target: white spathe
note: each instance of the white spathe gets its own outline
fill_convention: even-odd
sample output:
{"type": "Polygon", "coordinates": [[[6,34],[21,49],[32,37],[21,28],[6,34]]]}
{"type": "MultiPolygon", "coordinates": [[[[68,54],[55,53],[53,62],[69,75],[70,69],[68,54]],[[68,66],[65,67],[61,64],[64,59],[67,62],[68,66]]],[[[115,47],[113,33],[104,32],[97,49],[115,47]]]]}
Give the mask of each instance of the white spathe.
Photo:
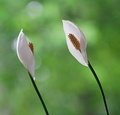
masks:
{"type": "Polygon", "coordinates": [[[18,57],[21,62],[25,67],[31,75],[35,81],[34,70],[35,62],[33,53],[28,45],[27,40],[23,32],[23,30],[21,30],[17,39],[17,44],[16,48],[18,57]]]}
{"type": "Polygon", "coordinates": [[[73,23],[67,20],[62,20],[63,24],[63,26],[66,38],[68,48],[71,54],[75,57],[77,61],[81,63],[82,65],[87,66],[88,66],[88,61],[86,52],[86,48],[87,42],[85,36],[81,30],[73,23]],[[80,45],[80,49],[78,50],[76,49],[70,40],[68,36],[70,34],[74,35],[77,40],[79,41],[80,45]]]}

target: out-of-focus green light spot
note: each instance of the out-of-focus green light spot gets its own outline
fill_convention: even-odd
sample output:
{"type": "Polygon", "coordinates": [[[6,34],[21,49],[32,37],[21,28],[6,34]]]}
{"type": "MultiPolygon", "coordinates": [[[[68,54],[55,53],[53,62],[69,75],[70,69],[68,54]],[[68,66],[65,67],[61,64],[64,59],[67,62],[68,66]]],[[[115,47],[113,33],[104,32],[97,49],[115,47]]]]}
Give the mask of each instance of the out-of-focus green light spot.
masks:
{"type": "Polygon", "coordinates": [[[26,11],[31,18],[36,18],[41,15],[43,8],[42,4],[40,2],[32,1],[28,3],[26,7],[26,11]]]}

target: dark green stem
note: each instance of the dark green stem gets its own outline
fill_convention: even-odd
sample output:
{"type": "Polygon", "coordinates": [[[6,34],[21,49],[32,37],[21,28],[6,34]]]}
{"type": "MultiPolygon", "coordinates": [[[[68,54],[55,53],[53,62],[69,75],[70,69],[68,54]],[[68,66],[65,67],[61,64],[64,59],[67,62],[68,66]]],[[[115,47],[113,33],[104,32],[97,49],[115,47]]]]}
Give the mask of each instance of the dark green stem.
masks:
{"type": "Polygon", "coordinates": [[[46,115],[49,115],[48,111],[45,104],[39,91],[33,78],[29,72],[28,73],[29,75],[33,85],[36,92],[40,100],[45,111],[46,115]]]}
{"type": "Polygon", "coordinates": [[[101,84],[96,73],[95,72],[92,66],[88,60],[88,65],[94,76],[99,86],[100,90],[101,91],[104,103],[107,114],[108,115],[109,115],[109,113],[106,100],[104,92],[101,84]]]}

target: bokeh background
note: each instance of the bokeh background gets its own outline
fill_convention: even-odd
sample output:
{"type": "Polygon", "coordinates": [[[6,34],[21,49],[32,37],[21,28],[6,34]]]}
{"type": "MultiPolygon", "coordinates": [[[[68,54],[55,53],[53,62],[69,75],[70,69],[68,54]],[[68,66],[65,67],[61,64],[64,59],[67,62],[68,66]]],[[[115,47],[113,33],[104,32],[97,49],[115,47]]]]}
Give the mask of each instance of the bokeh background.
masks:
{"type": "Polygon", "coordinates": [[[110,114],[111,115],[120,115],[120,53],[120,0],[54,0],[38,0],[34,1],[28,0],[0,0],[0,115],[45,115],[45,113],[31,82],[26,70],[25,69],[18,59],[15,49],[16,40],[21,28],[23,28],[25,35],[33,42],[34,46],[35,57],[36,63],[35,70],[36,82],[44,100],[49,111],[50,115],[106,115],[106,114],[101,94],[98,86],[92,74],[88,68],[83,66],[76,61],[69,52],[66,43],[65,36],[63,31],[62,20],[69,20],[77,24],[83,31],[86,37],[88,42],[87,51],[88,57],[98,75],[104,90],[106,97],[110,114]]]}

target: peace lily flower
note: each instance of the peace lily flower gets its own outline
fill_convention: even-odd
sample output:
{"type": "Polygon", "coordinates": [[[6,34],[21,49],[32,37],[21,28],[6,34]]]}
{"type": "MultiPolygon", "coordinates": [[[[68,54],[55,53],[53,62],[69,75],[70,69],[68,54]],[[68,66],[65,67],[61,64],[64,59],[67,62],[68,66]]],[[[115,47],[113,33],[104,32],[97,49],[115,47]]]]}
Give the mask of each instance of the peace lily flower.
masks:
{"type": "Polygon", "coordinates": [[[71,54],[75,57],[77,61],[81,63],[82,65],[87,66],[88,66],[95,78],[97,82],[101,92],[103,99],[107,115],[109,115],[109,113],[106,100],[104,92],[101,84],[96,73],[93,68],[89,61],[88,61],[86,52],[86,48],[87,42],[85,37],[82,31],[73,23],[69,21],[65,20],[63,20],[63,27],[65,34],[68,47],[69,50],[71,54]]]}
{"type": "Polygon", "coordinates": [[[87,58],[86,49],[87,42],[85,37],[82,31],[73,23],[69,21],[63,20],[63,26],[66,37],[67,45],[70,52],[76,59],[76,60],[82,64],[82,65],[87,66],[88,66],[88,62],[87,58]]]}
{"type": "Polygon", "coordinates": [[[21,62],[25,67],[28,71],[28,73],[29,75],[34,88],[40,100],[45,111],[46,115],[49,115],[48,111],[41,95],[39,91],[35,82],[34,70],[35,62],[34,58],[33,45],[30,41],[28,44],[27,39],[24,34],[23,31],[24,30],[21,30],[18,37],[17,42],[17,46],[16,48],[18,57],[21,62]]]}
{"type": "Polygon", "coordinates": [[[21,62],[25,67],[31,75],[34,80],[35,80],[34,71],[34,67],[35,63],[33,51],[33,44],[30,42],[28,43],[26,38],[23,32],[23,30],[21,30],[18,37],[17,42],[17,47],[16,48],[18,57],[21,62]]]}

